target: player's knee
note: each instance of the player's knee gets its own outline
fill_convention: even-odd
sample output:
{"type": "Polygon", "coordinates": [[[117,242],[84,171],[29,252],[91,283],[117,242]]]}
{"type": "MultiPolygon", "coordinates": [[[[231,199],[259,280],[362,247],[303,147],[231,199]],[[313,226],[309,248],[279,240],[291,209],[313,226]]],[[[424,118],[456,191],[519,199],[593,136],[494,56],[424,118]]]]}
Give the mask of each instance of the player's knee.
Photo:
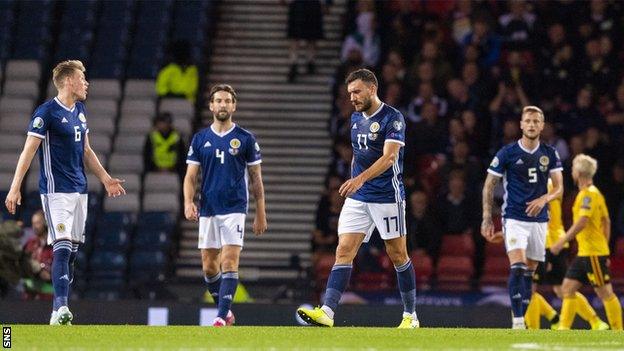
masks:
{"type": "Polygon", "coordinates": [[[602,300],[606,300],[610,299],[613,295],[613,291],[606,286],[608,285],[605,285],[594,289],[598,297],[602,300]]]}
{"type": "Polygon", "coordinates": [[[510,270],[511,274],[515,276],[522,276],[527,272],[528,268],[526,264],[524,263],[515,263],[511,265],[510,270]]]}
{"type": "Polygon", "coordinates": [[[355,256],[355,248],[348,244],[340,243],[337,248],[336,251],[336,261],[344,262],[345,260],[348,261],[352,261],[355,256]]]}
{"type": "Polygon", "coordinates": [[[224,272],[233,271],[238,271],[238,259],[236,258],[229,258],[227,257],[223,259],[221,263],[221,267],[224,272]]]}

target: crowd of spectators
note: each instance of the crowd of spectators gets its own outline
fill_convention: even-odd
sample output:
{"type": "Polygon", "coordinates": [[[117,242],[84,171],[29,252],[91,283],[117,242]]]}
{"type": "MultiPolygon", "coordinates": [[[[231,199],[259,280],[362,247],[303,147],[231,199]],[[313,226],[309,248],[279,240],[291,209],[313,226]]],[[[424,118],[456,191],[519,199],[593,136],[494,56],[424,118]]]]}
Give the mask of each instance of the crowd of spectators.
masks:
{"type": "MultiPolygon", "coordinates": [[[[349,120],[352,109],[343,81],[347,74],[360,67],[372,68],[380,79],[379,94],[382,101],[402,111],[407,123],[404,171],[408,208],[408,237],[410,249],[427,251],[435,265],[443,235],[470,234],[475,242],[474,281],[478,281],[484,257],[484,242],[479,233],[481,204],[480,195],[486,168],[494,154],[502,146],[520,138],[519,119],[523,105],[537,105],[545,111],[546,122],[541,141],[557,148],[565,167],[564,223],[569,224],[571,202],[576,192],[570,173],[572,157],[582,152],[590,155],[600,162],[595,181],[606,197],[613,222],[611,244],[624,235],[624,84],[620,62],[624,57],[624,3],[617,1],[469,1],[382,1],[360,0],[350,2],[352,17],[346,20],[346,34],[341,56],[342,62],[334,76],[334,109],[329,121],[329,129],[334,142],[334,159],[328,171],[328,185],[349,178],[349,120]]],[[[319,204],[319,215],[326,213],[331,206],[326,199],[319,204]]],[[[325,198],[334,198],[335,187],[327,186],[325,198]]],[[[319,226],[317,230],[329,236],[328,229],[319,226]]],[[[498,190],[498,200],[502,202],[502,191],[498,190]]]]}

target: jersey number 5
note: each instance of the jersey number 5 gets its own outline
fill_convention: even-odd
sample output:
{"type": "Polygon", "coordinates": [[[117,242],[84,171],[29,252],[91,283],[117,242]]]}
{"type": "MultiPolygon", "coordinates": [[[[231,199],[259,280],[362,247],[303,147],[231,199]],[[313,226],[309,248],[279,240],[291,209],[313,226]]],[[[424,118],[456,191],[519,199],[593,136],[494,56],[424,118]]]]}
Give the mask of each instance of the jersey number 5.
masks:
{"type": "Polygon", "coordinates": [[[537,168],[530,168],[529,167],[528,172],[529,183],[537,183],[537,168]]]}
{"type": "Polygon", "coordinates": [[[216,157],[220,159],[220,163],[223,164],[224,164],[224,156],[225,156],[224,152],[219,150],[220,149],[216,149],[215,151],[216,155],[216,157]]]}

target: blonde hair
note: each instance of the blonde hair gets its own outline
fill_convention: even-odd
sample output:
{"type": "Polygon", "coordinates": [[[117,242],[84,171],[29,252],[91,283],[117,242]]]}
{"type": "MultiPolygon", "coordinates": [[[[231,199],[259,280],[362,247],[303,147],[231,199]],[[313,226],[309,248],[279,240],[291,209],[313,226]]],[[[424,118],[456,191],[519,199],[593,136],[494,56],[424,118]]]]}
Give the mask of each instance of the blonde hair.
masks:
{"type": "Polygon", "coordinates": [[[597,160],[585,154],[578,154],[573,160],[573,169],[578,171],[579,175],[584,178],[590,179],[594,176],[596,172],[598,167],[597,160]]]}
{"type": "Polygon", "coordinates": [[[531,105],[529,106],[525,106],[522,111],[522,116],[523,116],[527,113],[538,113],[541,117],[543,122],[544,120],[544,114],[542,110],[540,108],[536,106],[531,105]]]}
{"type": "Polygon", "coordinates": [[[85,72],[85,68],[82,62],[78,60],[67,60],[59,63],[53,70],[53,82],[56,88],[59,89],[63,88],[64,81],[66,77],[72,76],[76,70],[83,72],[85,72]]]}

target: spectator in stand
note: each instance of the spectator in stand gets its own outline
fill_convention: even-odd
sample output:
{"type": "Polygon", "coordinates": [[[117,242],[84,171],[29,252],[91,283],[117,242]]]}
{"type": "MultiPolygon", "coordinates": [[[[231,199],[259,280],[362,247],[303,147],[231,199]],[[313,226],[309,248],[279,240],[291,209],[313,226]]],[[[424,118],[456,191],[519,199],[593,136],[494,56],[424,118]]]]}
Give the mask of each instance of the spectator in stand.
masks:
{"type": "Polygon", "coordinates": [[[623,135],[624,137],[624,84],[620,84],[616,89],[615,98],[612,108],[609,109],[606,116],[606,122],[612,141],[618,144],[622,144],[624,140],[623,135]]]}
{"type": "Polygon", "coordinates": [[[544,128],[541,133],[540,140],[546,144],[555,148],[559,154],[561,161],[564,162],[568,159],[569,155],[569,149],[567,144],[565,140],[557,135],[554,127],[552,123],[547,120],[544,124],[544,128]]]}
{"type": "Polygon", "coordinates": [[[479,64],[484,70],[488,71],[499,62],[501,51],[501,38],[490,30],[490,25],[485,17],[477,17],[473,24],[473,30],[463,38],[463,49],[473,45],[478,49],[479,57],[479,64]]]}
{"type": "Polygon", "coordinates": [[[327,11],[326,4],[318,0],[282,0],[282,3],[288,3],[288,21],[287,36],[290,40],[289,52],[290,68],[288,76],[288,80],[291,84],[295,80],[297,73],[298,50],[303,42],[307,47],[307,74],[314,74],[316,70],[315,60],[316,52],[316,42],[323,39],[323,13],[327,11]]]}
{"type": "Polygon", "coordinates": [[[32,215],[32,235],[28,237],[23,249],[24,253],[29,255],[34,264],[33,267],[39,267],[34,272],[34,278],[24,280],[25,296],[28,299],[40,299],[51,300],[54,293],[51,280],[52,253],[53,249],[52,246],[47,244],[48,235],[48,231],[43,211],[39,210],[32,215]]]}
{"type": "Polygon", "coordinates": [[[350,51],[355,49],[360,51],[362,55],[364,65],[370,67],[377,67],[381,53],[381,47],[380,38],[376,30],[374,2],[369,0],[360,0],[358,3],[358,13],[356,20],[357,27],[355,32],[351,33],[346,37],[342,47],[341,59],[344,63],[350,51]]]}
{"type": "Polygon", "coordinates": [[[576,135],[585,131],[591,126],[602,125],[602,119],[598,111],[594,106],[593,101],[593,96],[591,90],[587,88],[583,88],[578,91],[576,99],[576,106],[566,114],[564,121],[562,124],[564,136],[576,135]]]}
{"type": "Polygon", "coordinates": [[[461,112],[460,116],[466,135],[466,141],[468,144],[472,155],[480,158],[484,156],[488,145],[486,141],[484,126],[487,125],[486,121],[481,121],[477,120],[477,116],[473,110],[465,110],[461,112]]]}
{"type": "Polygon", "coordinates": [[[426,193],[420,190],[416,190],[409,195],[409,210],[407,215],[408,243],[408,247],[410,251],[423,250],[431,257],[435,265],[437,262],[440,242],[439,238],[441,231],[433,210],[429,203],[426,193]]]}
{"type": "Polygon", "coordinates": [[[353,152],[349,139],[340,139],[334,142],[334,156],[329,168],[330,172],[332,172],[338,175],[343,179],[347,179],[351,178],[351,164],[353,156],[353,152]]]}
{"type": "Polygon", "coordinates": [[[564,99],[573,99],[576,92],[575,90],[574,71],[575,67],[574,56],[574,51],[572,45],[567,41],[565,27],[560,23],[555,23],[548,28],[548,42],[540,46],[540,54],[538,58],[538,62],[541,68],[541,77],[542,81],[547,81],[550,83],[540,85],[540,99],[545,98],[551,99],[558,96],[564,99]]]}
{"type": "Polygon", "coordinates": [[[475,97],[470,95],[468,88],[462,80],[458,79],[452,79],[447,83],[448,103],[448,111],[447,116],[450,118],[458,117],[463,110],[474,110],[478,109],[479,105],[478,101],[475,97]]]}
{"type": "Polygon", "coordinates": [[[421,114],[421,110],[424,103],[428,102],[436,105],[439,116],[445,116],[447,112],[447,104],[446,100],[436,95],[431,82],[420,82],[418,90],[418,94],[413,97],[407,108],[407,113],[406,118],[412,123],[419,123],[422,119],[421,114]]]}
{"type": "Polygon", "coordinates": [[[497,95],[491,101],[489,105],[489,109],[491,116],[492,133],[493,141],[500,140],[501,134],[501,128],[506,121],[513,121],[517,123],[518,116],[520,116],[523,107],[531,104],[530,103],[521,85],[515,84],[511,82],[499,82],[498,91],[497,95]]]}
{"type": "Polygon", "coordinates": [[[536,16],[529,11],[528,4],[523,0],[512,0],[508,2],[509,12],[499,17],[500,32],[501,32],[504,44],[506,48],[515,49],[527,49],[531,47],[534,29],[534,25],[536,21],[536,16]]]}
{"type": "Polygon", "coordinates": [[[185,41],[177,41],[172,44],[171,50],[171,61],[158,72],[156,83],[156,91],[159,98],[170,97],[175,97],[184,98],[194,103],[196,98],[198,87],[198,68],[192,63],[191,56],[191,51],[190,44],[185,41]]]}
{"type": "MultiPolygon", "coordinates": [[[[610,179],[599,184],[601,190],[602,190],[605,197],[606,203],[612,223],[618,223],[618,216],[621,208],[624,208],[624,159],[619,159],[614,165],[610,173],[610,179]]],[[[615,242],[619,236],[624,235],[624,231],[621,231],[623,223],[619,226],[613,225],[611,229],[610,248],[614,249],[615,242]]]]}
{"type": "Polygon", "coordinates": [[[419,53],[414,60],[410,69],[410,80],[412,80],[418,75],[420,75],[420,65],[424,62],[431,62],[434,75],[433,78],[435,88],[440,88],[445,86],[447,81],[452,78],[453,70],[451,64],[441,52],[438,44],[432,40],[426,40],[423,44],[419,53]]]}
{"type": "MultiPolygon", "coordinates": [[[[613,90],[618,82],[612,78],[618,76],[617,65],[608,61],[607,56],[611,51],[607,48],[611,45],[606,43],[607,49],[603,49],[599,38],[592,38],[585,43],[585,57],[580,66],[580,84],[587,88],[590,88],[596,92],[596,94],[601,95],[609,91],[613,90]]],[[[608,37],[604,39],[609,42],[611,41],[608,37]]]]}
{"type": "Polygon", "coordinates": [[[332,139],[341,139],[350,140],[350,118],[353,111],[353,107],[346,93],[346,88],[342,89],[339,89],[339,95],[335,102],[335,111],[329,121],[329,132],[332,139]]]}
{"type": "Polygon", "coordinates": [[[186,147],[180,135],[174,127],[171,114],[166,112],[157,115],[154,119],[153,128],[146,138],[143,152],[144,166],[145,172],[176,172],[182,180],[186,168],[186,147]]]}
{"type": "Polygon", "coordinates": [[[471,16],[472,16],[472,0],[459,0],[455,2],[455,8],[452,14],[452,25],[451,23],[452,36],[456,44],[462,44],[463,40],[472,30],[471,16]]]}
{"type": "MultiPolygon", "coordinates": [[[[451,174],[457,171],[461,171],[465,177],[465,182],[468,184],[478,184],[482,182],[483,174],[482,168],[483,168],[476,158],[470,155],[470,147],[466,142],[460,141],[455,144],[452,149],[452,153],[447,161],[440,169],[440,176],[441,174],[443,184],[448,184],[451,174]]],[[[474,188],[468,188],[468,192],[474,192],[474,188]]]]}
{"type": "Polygon", "coordinates": [[[408,139],[414,145],[407,152],[414,151],[416,155],[429,154],[440,154],[444,153],[447,139],[447,129],[445,123],[439,118],[436,105],[430,102],[423,103],[421,112],[422,120],[414,125],[412,129],[408,127],[407,132],[409,136],[408,139]]]}

